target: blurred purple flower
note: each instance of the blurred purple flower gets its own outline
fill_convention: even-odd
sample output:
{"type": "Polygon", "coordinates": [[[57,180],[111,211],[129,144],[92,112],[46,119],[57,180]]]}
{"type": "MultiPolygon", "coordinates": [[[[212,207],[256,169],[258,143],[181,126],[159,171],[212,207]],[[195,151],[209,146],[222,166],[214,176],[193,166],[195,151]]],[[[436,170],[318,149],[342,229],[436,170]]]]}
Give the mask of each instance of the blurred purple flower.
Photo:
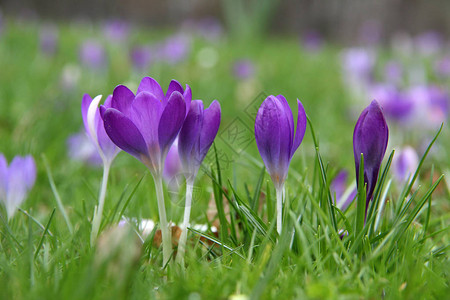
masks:
{"type": "Polygon", "coordinates": [[[46,24],[41,27],[39,35],[40,41],[40,48],[43,53],[49,56],[53,56],[56,53],[58,44],[58,29],[55,25],[51,24],[46,24]]]}
{"type": "Polygon", "coordinates": [[[86,40],[80,47],[79,53],[79,57],[82,64],[92,69],[100,69],[106,66],[106,55],[105,50],[102,44],[97,41],[93,40],[86,40]]]}
{"type": "MultiPolygon", "coordinates": [[[[83,97],[81,105],[81,110],[83,121],[87,135],[95,146],[104,164],[109,166],[112,162],[120,150],[111,140],[106,133],[103,120],[100,115],[100,112],[98,107],[102,96],[100,95],[92,99],[87,93],[83,97]]],[[[112,97],[110,94],[106,99],[103,107],[106,109],[111,108],[111,101],[112,97]]]]}
{"type": "Polygon", "coordinates": [[[179,141],[175,140],[168,152],[165,160],[163,172],[163,177],[169,184],[181,171],[181,167],[182,169],[180,158],[178,152],[178,142],[179,141]]]}
{"type": "Polygon", "coordinates": [[[403,68],[402,66],[399,62],[392,60],[388,62],[387,62],[384,69],[384,77],[385,81],[397,85],[401,83],[403,78],[403,68]]]}
{"type": "Polygon", "coordinates": [[[94,166],[101,166],[102,160],[97,150],[96,146],[92,143],[91,139],[87,136],[86,131],[71,135],[67,140],[68,155],[72,160],[90,164],[94,166]]]}
{"type": "Polygon", "coordinates": [[[133,66],[136,70],[143,71],[148,70],[152,62],[152,55],[153,57],[152,49],[148,46],[137,46],[133,48],[132,48],[130,52],[130,58],[133,66]]]}
{"type": "Polygon", "coordinates": [[[387,118],[397,122],[406,122],[411,116],[413,112],[414,108],[414,104],[409,98],[404,95],[404,93],[394,86],[386,84],[378,84],[372,86],[370,92],[370,97],[377,100],[383,108],[383,111],[387,118]]]}
{"type": "Polygon", "coordinates": [[[450,55],[448,55],[434,62],[434,70],[436,74],[440,77],[445,77],[443,78],[450,77],[450,55]]]}
{"type": "Polygon", "coordinates": [[[342,64],[344,80],[350,88],[357,92],[362,93],[373,80],[373,73],[375,62],[375,57],[372,52],[362,48],[351,48],[346,50],[342,54],[342,64]]]}
{"type": "Polygon", "coordinates": [[[294,123],[292,111],[286,99],[282,95],[274,96],[271,95],[265,99],[258,111],[255,122],[255,138],[259,152],[276,188],[279,189],[283,187],[287,174],[290,162],[293,155],[302,142],[306,129],[307,120],[303,106],[301,102],[297,99],[298,111],[297,129],[294,133],[294,123]]]}
{"type": "Polygon", "coordinates": [[[109,20],[105,22],[103,29],[104,34],[107,39],[112,42],[122,42],[126,41],[129,35],[130,31],[130,24],[127,22],[123,20],[116,19],[114,20],[109,20]]]}
{"type": "Polygon", "coordinates": [[[207,40],[212,41],[218,40],[223,34],[224,30],[222,25],[218,19],[213,17],[206,17],[202,19],[192,19],[185,21],[182,25],[183,30],[194,33],[207,40]]]}
{"type": "Polygon", "coordinates": [[[214,100],[208,108],[204,110],[203,102],[200,100],[195,100],[191,102],[190,108],[179,134],[179,143],[178,148],[180,159],[182,163],[183,169],[186,174],[186,179],[192,184],[196,176],[201,164],[213,142],[217,134],[220,125],[221,117],[221,108],[219,102],[214,100]]]}
{"type": "Polygon", "coordinates": [[[306,50],[313,52],[319,51],[322,48],[323,44],[323,40],[321,36],[317,31],[313,30],[308,30],[303,36],[302,42],[306,50]]]}
{"type": "Polygon", "coordinates": [[[405,182],[413,175],[417,168],[419,163],[419,158],[415,150],[411,146],[407,146],[399,150],[398,154],[394,156],[393,163],[393,174],[396,180],[400,182],[405,182]]]}
{"type": "Polygon", "coordinates": [[[345,170],[341,170],[332,181],[330,185],[330,189],[332,196],[336,196],[336,205],[340,210],[345,211],[355,198],[357,192],[356,187],[348,191],[347,182],[348,176],[348,172],[345,170]]]}
{"type": "Polygon", "coordinates": [[[417,36],[414,40],[415,45],[420,54],[428,56],[434,55],[442,50],[444,45],[444,41],[443,36],[439,33],[435,31],[429,31],[421,34],[417,36]]]}
{"type": "Polygon", "coordinates": [[[434,128],[446,120],[448,116],[450,101],[448,92],[436,86],[416,85],[407,90],[407,95],[414,104],[414,110],[412,118],[413,123],[417,128],[428,129],[434,128]]]}
{"type": "Polygon", "coordinates": [[[36,179],[36,166],[33,157],[29,155],[24,157],[16,156],[8,167],[7,161],[3,154],[0,154],[0,199],[5,206],[8,218],[11,219],[14,215],[17,209],[25,199],[29,190],[33,187],[36,179]]]}
{"type": "Polygon", "coordinates": [[[367,211],[368,204],[372,198],[377,180],[380,167],[385,154],[388,142],[389,132],[387,124],[380,106],[377,101],[373,100],[370,105],[363,110],[355,126],[353,137],[353,144],[357,186],[359,183],[359,173],[361,154],[363,154],[364,160],[364,184],[367,184],[366,191],[366,209],[367,211]]]}
{"type": "Polygon", "coordinates": [[[182,34],[178,34],[172,36],[168,38],[160,44],[157,48],[158,58],[170,64],[176,64],[181,62],[185,60],[189,54],[190,50],[190,40],[188,36],[182,34]]]}
{"type": "Polygon", "coordinates": [[[117,86],[114,90],[110,109],[101,105],[101,114],[104,121],[106,133],[117,146],[135,157],[145,164],[156,178],[161,176],[164,161],[168,151],[182,126],[192,98],[191,88],[187,85],[185,90],[178,81],[172,80],[165,95],[158,82],[151,77],[144,77],[137,90],[137,95],[123,85],[117,86]]]}
{"type": "Polygon", "coordinates": [[[236,78],[241,80],[250,78],[254,76],[255,71],[255,67],[252,61],[248,59],[242,59],[235,62],[233,68],[233,73],[236,78]]]}

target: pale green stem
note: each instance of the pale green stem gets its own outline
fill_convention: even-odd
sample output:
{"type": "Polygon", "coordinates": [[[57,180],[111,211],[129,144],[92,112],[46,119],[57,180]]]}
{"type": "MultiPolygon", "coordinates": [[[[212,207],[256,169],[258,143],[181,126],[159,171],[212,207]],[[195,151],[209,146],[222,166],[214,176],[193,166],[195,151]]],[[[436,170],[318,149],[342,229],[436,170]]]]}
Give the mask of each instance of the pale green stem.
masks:
{"type": "Polygon", "coordinates": [[[102,217],[103,213],[104,203],[106,195],[107,185],[109,174],[110,167],[110,163],[104,163],[103,174],[102,182],[99,194],[99,200],[98,198],[99,203],[94,212],[93,222],[92,227],[91,236],[90,238],[91,246],[93,246],[95,242],[98,235],[102,217]]]}
{"type": "Polygon", "coordinates": [[[187,229],[189,222],[192,203],[193,184],[193,180],[187,180],[186,185],[186,195],[184,215],[183,223],[181,229],[181,234],[180,239],[178,245],[177,261],[180,265],[184,265],[184,258],[186,246],[188,229],[187,231],[187,229]]]}
{"type": "Polygon", "coordinates": [[[280,187],[276,187],[277,208],[277,230],[278,234],[281,234],[282,228],[282,204],[283,188],[282,186],[280,187]]]}
{"type": "Polygon", "coordinates": [[[167,264],[170,258],[172,251],[171,231],[170,232],[166,216],[166,212],[164,200],[163,187],[162,182],[162,178],[160,174],[154,174],[153,177],[155,183],[158,206],[161,233],[162,235],[163,257],[163,267],[167,264]]]}

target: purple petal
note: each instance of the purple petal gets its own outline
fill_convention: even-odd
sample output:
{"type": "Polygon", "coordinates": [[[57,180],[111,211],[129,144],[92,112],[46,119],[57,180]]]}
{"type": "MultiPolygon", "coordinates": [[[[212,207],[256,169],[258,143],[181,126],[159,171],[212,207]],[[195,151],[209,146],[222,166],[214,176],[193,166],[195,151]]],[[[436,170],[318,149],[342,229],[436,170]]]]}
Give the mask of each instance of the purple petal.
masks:
{"type": "Polygon", "coordinates": [[[198,145],[204,117],[204,109],[203,104],[201,100],[195,100],[191,102],[191,106],[179,134],[179,142],[178,149],[181,161],[185,170],[189,172],[193,165],[200,165],[196,161],[196,157],[192,157],[194,153],[199,153],[198,145]]]}
{"type": "Polygon", "coordinates": [[[178,152],[178,146],[176,142],[176,140],[173,145],[170,148],[167,155],[164,166],[163,172],[163,176],[166,180],[170,182],[181,170],[181,163],[180,158],[178,152]]]}
{"type": "Polygon", "coordinates": [[[89,94],[84,94],[82,99],[81,108],[82,116],[85,129],[88,134],[89,132],[89,128],[87,120],[87,116],[89,107],[93,99],[91,98],[89,94]]]}
{"type": "Polygon", "coordinates": [[[165,99],[169,99],[172,93],[176,91],[183,95],[184,94],[184,90],[182,86],[179,82],[175,80],[171,80],[171,81],[168,88],[165,99]]]}
{"type": "Polygon", "coordinates": [[[129,89],[126,86],[120,85],[114,89],[111,103],[111,107],[116,109],[123,113],[125,116],[129,117],[130,115],[130,111],[131,105],[135,97],[134,93],[129,89]]]}
{"type": "Polygon", "coordinates": [[[181,93],[174,91],[170,96],[167,104],[161,116],[158,128],[159,143],[162,154],[166,153],[171,145],[175,139],[182,126],[185,119],[186,113],[186,108],[184,99],[181,93]]]}
{"type": "Polygon", "coordinates": [[[306,131],[307,121],[306,114],[303,106],[301,102],[297,99],[298,108],[297,129],[296,127],[295,139],[294,139],[292,148],[291,153],[291,157],[292,157],[294,153],[298,148],[300,145],[302,141],[306,131]]]}
{"type": "Polygon", "coordinates": [[[137,95],[132,104],[132,115],[131,119],[136,126],[138,128],[144,139],[150,152],[155,151],[159,151],[159,147],[158,145],[159,141],[158,136],[158,127],[163,109],[162,104],[154,95],[148,92],[142,92],[137,95]]]}
{"type": "Polygon", "coordinates": [[[221,109],[220,105],[218,101],[214,100],[208,108],[204,112],[204,118],[200,135],[200,141],[199,145],[200,155],[200,159],[202,162],[212,144],[218,132],[221,120],[221,109]]]}
{"type": "Polygon", "coordinates": [[[111,108],[106,110],[104,114],[104,124],[106,132],[110,138],[118,147],[134,156],[139,159],[141,159],[143,155],[148,157],[148,152],[146,144],[144,139],[142,135],[139,130],[133,122],[122,113],[116,109],[111,108]]]}
{"type": "Polygon", "coordinates": [[[8,172],[8,164],[6,159],[3,154],[0,153],[0,201],[6,199],[7,182],[8,172]]]}
{"type": "Polygon", "coordinates": [[[150,77],[144,77],[141,81],[137,91],[136,94],[138,94],[145,91],[150,93],[154,95],[156,99],[160,100],[161,102],[164,98],[165,99],[163,90],[162,89],[158,82],[154,79],[150,77]]]}
{"type": "Polygon", "coordinates": [[[183,94],[184,99],[186,103],[186,115],[189,111],[192,99],[192,93],[191,89],[189,85],[186,85],[186,88],[183,94]]]}

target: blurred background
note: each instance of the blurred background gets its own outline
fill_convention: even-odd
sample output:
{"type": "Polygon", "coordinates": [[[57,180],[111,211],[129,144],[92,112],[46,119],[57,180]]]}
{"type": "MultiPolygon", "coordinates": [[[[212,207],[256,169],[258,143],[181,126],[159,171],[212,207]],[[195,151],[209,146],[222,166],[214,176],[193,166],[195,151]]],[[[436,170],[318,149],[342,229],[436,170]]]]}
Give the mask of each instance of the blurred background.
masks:
{"type": "MultiPolygon", "coordinates": [[[[172,78],[191,86],[194,99],[203,99],[207,106],[214,99],[220,100],[223,115],[221,127],[216,142],[221,168],[235,179],[240,176],[255,181],[263,162],[259,159],[253,133],[254,121],[258,107],[268,94],[284,94],[293,109],[297,98],[301,100],[319,138],[321,153],[328,164],[331,176],[341,171],[349,172],[347,183],[354,181],[352,138],[354,125],[362,109],[375,99],[382,105],[390,128],[389,152],[395,148],[397,152],[393,176],[399,181],[404,181],[409,170],[414,170],[426,147],[443,121],[444,131],[433,149],[424,177],[444,172],[450,174],[448,150],[450,146],[448,127],[450,74],[450,1],[388,0],[330,0],[286,1],[264,0],[255,1],[232,0],[225,1],[189,0],[184,1],[104,0],[19,1],[3,0],[0,5],[0,150],[9,160],[17,154],[47,155],[61,190],[73,193],[74,199],[87,197],[81,186],[95,191],[101,172],[95,149],[84,133],[80,109],[82,95],[89,92],[90,96],[111,94],[115,86],[123,84],[135,91],[142,77],[153,76],[165,90],[172,78]]],[[[137,182],[145,168],[128,155],[120,154],[113,166],[112,181],[120,194],[125,183],[137,182]]],[[[297,181],[302,170],[312,170],[315,152],[308,129],[304,141],[292,162],[289,180],[297,181]]],[[[50,205],[52,197],[42,165],[38,162],[40,190],[32,200],[50,205]]],[[[204,163],[208,167],[215,160],[211,151],[204,163]]],[[[153,184],[137,192],[146,195],[153,184]]],[[[144,207],[149,205],[144,196],[139,200],[144,207]]]]}

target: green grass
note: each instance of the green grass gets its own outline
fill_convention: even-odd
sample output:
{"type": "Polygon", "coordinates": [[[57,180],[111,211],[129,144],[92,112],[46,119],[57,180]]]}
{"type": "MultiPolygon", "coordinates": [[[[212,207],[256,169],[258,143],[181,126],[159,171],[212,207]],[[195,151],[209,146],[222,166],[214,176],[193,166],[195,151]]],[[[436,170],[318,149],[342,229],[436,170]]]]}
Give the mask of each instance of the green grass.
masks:
{"type": "MultiPolygon", "coordinates": [[[[450,139],[447,124],[410,184],[401,185],[391,180],[390,160],[387,152],[366,224],[362,223],[354,202],[347,211],[341,212],[332,205],[329,184],[338,169],[345,168],[353,174],[352,134],[356,116],[349,114],[350,98],[340,79],[339,48],[330,45],[315,55],[301,49],[295,39],[269,37],[263,41],[237,43],[223,38],[216,45],[196,38],[187,60],[175,66],[156,64],[147,72],[139,74],[131,70],[125,46],[108,46],[109,66],[107,70],[91,71],[82,67],[79,85],[70,91],[60,87],[61,70],[68,64],[77,64],[77,47],[85,37],[101,37],[100,29],[61,24],[59,50],[55,57],[47,57],[38,50],[38,24],[10,22],[0,38],[0,150],[10,161],[14,155],[31,153],[35,158],[38,168],[38,181],[19,211],[8,223],[3,207],[0,212],[0,299],[180,299],[226,299],[240,296],[268,299],[444,299],[449,293],[449,192],[440,176],[450,168],[449,158],[439,159],[439,149],[448,149],[450,139]],[[72,161],[67,157],[66,138],[82,128],[80,105],[83,93],[110,95],[115,85],[124,83],[136,86],[143,75],[153,76],[165,87],[173,77],[191,86],[195,98],[210,102],[217,98],[222,106],[223,117],[220,132],[196,183],[198,190],[192,213],[192,223],[204,224],[216,221],[220,223],[219,233],[190,231],[185,270],[172,264],[161,270],[162,252],[152,245],[153,233],[141,241],[132,228],[116,228],[121,217],[157,220],[156,196],[153,181],[143,165],[124,152],[119,155],[112,166],[99,241],[93,249],[89,243],[92,216],[101,179],[101,169],[72,161]],[[253,119],[243,111],[251,104],[258,106],[264,95],[284,94],[293,108],[297,97],[303,102],[310,121],[305,139],[293,159],[287,179],[283,231],[278,237],[275,226],[275,191],[253,141],[241,152],[234,154],[226,131],[237,118],[252,132],[253,119]],[[239,81],[231,75],[232,62],[241,57],[251,57],[257,65],[257,74],[253,80],[239,81]],[[213,68],[205,69],[198,64],[198,53],[205,46],[218,52],[218,62],[213,68]],[[215,219],[207,219],[206,212],[209,202],[214,202],[218,209],[215,219]],[[339,229],[349,232],[341,241],[339,229]],[[59,207],[55,197],[60,197],[64,207],[59,207]]],[[[161,40],[166,32],[138,30],[131,36],[131,43],[161,40]]],[[[168,218],[181,223],[182,208],[176,200],[170,201],[167,196],[168,218]]],[[[437,132],[427,132],[429,145],[437,132]]],[[[362,105],[352,109],[360,112],[362,105]]]]}

